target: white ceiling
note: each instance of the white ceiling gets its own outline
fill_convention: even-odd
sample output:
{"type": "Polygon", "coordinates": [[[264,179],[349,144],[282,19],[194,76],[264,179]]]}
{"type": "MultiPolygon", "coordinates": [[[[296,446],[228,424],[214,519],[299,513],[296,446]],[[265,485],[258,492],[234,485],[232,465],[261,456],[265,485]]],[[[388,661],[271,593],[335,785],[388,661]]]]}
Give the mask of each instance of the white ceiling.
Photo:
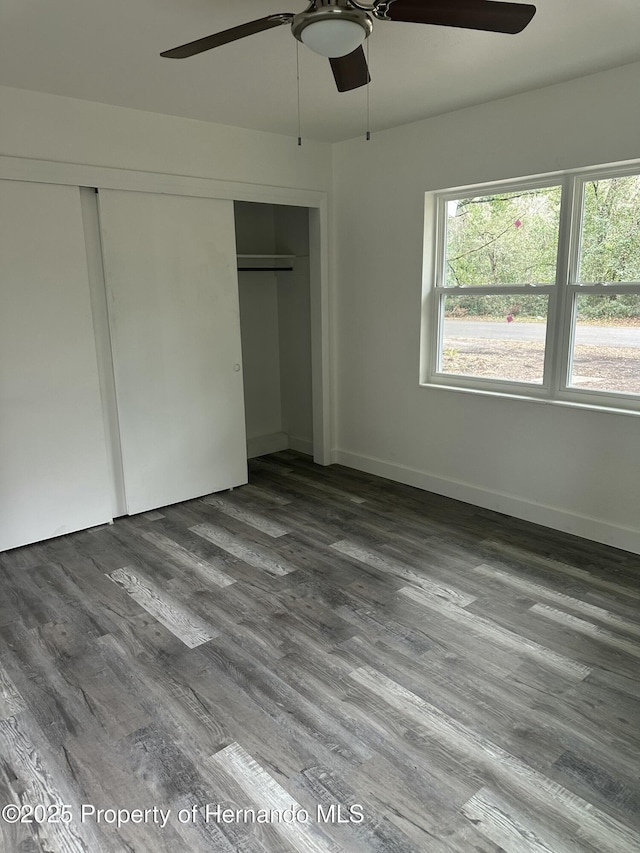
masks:
{"type": "MultiPolygon", "coordinates": [[[[285,25],[186,60],[161,59],[160,51],[275,12],[300,12],[308,5],[301,0],[0,0],[0,84],[242,127],[297,136],[296,41],[285,25]]],[[[640,60],[640,0],[532,0],[539,10],[526,31],[514,36],[404,23],[377,22],[369,44],[372,81],[370,92],[372,130],[382,129],[640,60]]],[[[366,89],[337,93],[328,61],[300,46],[303,137],[335,142],[365,133],[366,125],[366,89]]]]}

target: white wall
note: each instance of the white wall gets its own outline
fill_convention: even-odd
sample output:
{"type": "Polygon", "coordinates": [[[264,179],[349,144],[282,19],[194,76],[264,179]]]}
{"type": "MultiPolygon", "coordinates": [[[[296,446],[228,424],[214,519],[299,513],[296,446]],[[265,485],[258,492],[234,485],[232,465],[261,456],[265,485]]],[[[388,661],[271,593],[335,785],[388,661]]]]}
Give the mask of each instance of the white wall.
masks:
{"type": "Polygon", "coordinates": [[[0,155],[109,167],[309,190],[327,190],[330,184],[331,148],[330,144],[310,141],[298,148],[294,138],[51,95],[0,86],[0,155]]]}
{"type": "Polygon", "coordinates": [[[640,552],[640,418],[630,414],[612,414],[418,387],[424,192],[443,188],[640,157],[640,113],[637,109],[637,94],[640,89],[640,64],[633,65],[376,134],[369,143],[359,138],[334,146],[334,248],[337,403],[337,461],[544,524],[640,552]]]}
{"type": "MultiPolygon", "coordinates": [[[[276,275],[272,272],[238,272],[240,302],[245,410],[247,439],[250,455],[263,446],[254,440],[278,435],[283,450],[287,443],[283,435],[280,366],[278,315],[278,296],[276,275]]],[[[269,450],[259,452],[273,452],[269,444],[269,450]]]]}
{"type": "Polygon", "coordinates": [[[298,209],[288,206],[274,206],[274,215],[276,252],[296,255],[293,271],[277,273],[278,289],[278,313],[281,377],[283,430],[289,437],[289,447],[313,455],[312,351],[311,338],[310,272],[309,263],[309,218],[307,209],[298,209]]]}

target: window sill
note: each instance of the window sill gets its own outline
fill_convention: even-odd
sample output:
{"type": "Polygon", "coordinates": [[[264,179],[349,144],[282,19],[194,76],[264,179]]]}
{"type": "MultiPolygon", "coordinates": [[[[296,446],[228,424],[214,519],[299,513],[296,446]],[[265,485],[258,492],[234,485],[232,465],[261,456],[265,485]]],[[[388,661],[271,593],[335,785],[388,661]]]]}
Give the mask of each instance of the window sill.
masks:
{"type": "Polygon", "coordinates": [[[640,413],[640,409],[623,408],[614,406],[539,396],[531,396],[517,393],[513,393],[473,387],[465,387],[436,382],[421,382],[418,386],[422,389],[432,390],[433,389],[499,399],[572,409],[608,414],[623,415],[638,417],[640,413]]]}

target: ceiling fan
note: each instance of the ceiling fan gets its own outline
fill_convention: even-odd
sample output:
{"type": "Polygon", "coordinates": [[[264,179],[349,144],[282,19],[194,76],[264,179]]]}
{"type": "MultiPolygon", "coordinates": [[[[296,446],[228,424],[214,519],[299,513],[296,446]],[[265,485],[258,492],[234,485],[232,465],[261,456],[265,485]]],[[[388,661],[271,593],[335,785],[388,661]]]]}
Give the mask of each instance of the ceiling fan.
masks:
{"type": "Polygon", "coordinates": [[[312,0],[307,9],[299,13],[276,13],[220,32],[163,52],[160,56],[172,58],[186,58],[271,28],[290,23],[292,34],[312,50],[329,58],[338,90],[342,93],[370,83],[370,76],[362,45],[373,29],[373,21],[396,21],[437,25],[515,34],[521,32],[533,18],[537,7],[527,4],[489,0],[376,0],[366,3],[355,0],[312,0]]]}

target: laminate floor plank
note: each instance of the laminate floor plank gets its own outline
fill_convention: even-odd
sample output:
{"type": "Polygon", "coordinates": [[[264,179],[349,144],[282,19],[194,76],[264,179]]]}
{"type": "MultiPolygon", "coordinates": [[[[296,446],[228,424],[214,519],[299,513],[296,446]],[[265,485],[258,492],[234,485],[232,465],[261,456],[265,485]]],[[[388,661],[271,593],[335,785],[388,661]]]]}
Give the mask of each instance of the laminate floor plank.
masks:
{"type": "Polygon", "coordinates": [[[375,817],[376,811],[372,803],[363,801],[362,796],[357,795],[354,789],[326,768],[319,765],[308,768],[291,780],[291,789],[296,792],[301,803],[310,813],[318,815],[320,807],[321,820],[326,820],[325,830],[339,845],[339,849],[347,849],[356,853],[419,853],[419,851],[406,835],[395,827],[386,817],[375,817]],[[339,814],[339,821],[334,818],[339,814]]]}
{"type": "Polygon", "coordinates": [[[615,634],[607,629],[588,621],[544,604],[535,604],[530,608],[530,612],[539,615],[580,634],[595,638],[596,640],[609,646],[614,650],[622,652],[635,658],[640,657],[640,647],[638,643],[615,634]]]}
{"type": "Polygon", "coordinates": [[[478,564],[478,553],[471,547],[465,547],[464,542],[447,540],[440,529],[436,529],[427,538],[421,529],[425,522],[419,517],[409,525],[402,524],[396,519],[383,549],[384,553],[402,561],[421,566],[426,573],[435,580],[439,578],[444,580],[454,574],[465,579],[465,584],[486,591],[486,586],[478,586],[475,582],[475,577],[469,570],[478,564]]]}
{"type": "Polygon", "coordinates": [[[285,497],[277,490],[272,490],[264,486],[260,486],[255,483],[248,483],[240,487],[237,491],[244,499],[248,499],[251,505],[256,506],[273,506],[282,507],[291,503],[290,499],[285,497]]]}
{"type": "Polygon", "coordinates": [[[0,658],[4,669],[14,685],[33,720],[47,735],[48,744],[57,751],[62,750],[67,734],[79,731],[84,727],[93,727],[95,723],[95,714],[83,686],[68,675],[42,639],[37,631],[13,623],[10,632],[3,632],[0,658]]]}
{"type": "Polygon", "coordinates": [[[143,517],[148,521],[154,522],[164,518],[165,517],[162,512],[156,511],[149,511],[151,512],[143,513],[143,517]]]}
{"type": "Polygon", "coordinates": [[[483,736],[497,741],[507,750],[528,763],[545,770],[555,762],[563,752],[566,743],[542,717],[531,713],[529,700],[511,688],[507,678],[499,687],[488,688],[483,677],[462,679],[446,676],[439,662],[431,662],[429,654],[422,655],[418,663],[404,655],[398,654],[381,642],[374,646],[354,639],[348,644],[343,644],[342,648],[348,647],[360,659],[360,664],[374,668],[397,681],[404,688],[429,701],[467,725],[472,725],[483,736]]]}
{"type": "Polygon", "coordinates": [[[640,601],[640,591],[634,585],[625,583],[623,578],[613,581],[600,575],[569,563],[564,562],[542,555],[531,553],[520,547],[513,545],[491,540],[487,540],[482,543],[489,551],[525,564],[544,569],[545,571],[563,574],[570,578],[578,580],[590,586],[610,593],[623,599],[633,598],[640,601]]]}
{"type": "Polygon", "coordinates": [[[310,755],[317,754],[326,764],[335,761],[357,763],[360,759],[358,744],[353,744],[348,731],[321,706],[309,700],[286,681],[268,670],[266,666],[251,658],[231,641],[220,638],[202,650],[203,656],[212,660],[235,680],[251,702],[264,712],[277,719],[291,740],[296,740],[310,755]]]}
{"type": "Polygon", "coordinates": [[[33,579],[30,572],[12,568],[2,570],[2,584],[4,593],[0,601],[0,627],[9,624],[17,619],[30,627],[46,624],[53,621],[62,621],[62,610],[59,601],[52,597],[44,596],[33,579]]]}
{"type": "Polygon", "coordinates": [[[214,524],[208,523],[194,526],[191,531],[213,543],[223,550],[256,568],[277,576],[285,575],[295,570],[295,566],[277,558],[265,548],[254,544],[246,544],[237,537],[229,533],[223,528],[214,524]]]}
{"type": "Polygon", "coordinates": [[[439,599],[463,607],[473,602],[476,598],[456,588],[436,583],[429,579],[426,575],[403,563],[390,557],[385,556],[368,548],[364,548],[352,542],[342,540],[330,546],[337,551],[359,562],[383,572],[387,572],[392,575],[414,584],[439,599]]]}
{"type": "MultiPolygon", "coordinates": [[[[419,760],[409,764],[378,756],[361,768],[351,773],[348,780],[353,789],[360,792],[366,801],[370,802],[376,814],[385,816],[395,832],[407,837],[411,845],[421,851],[433,851],[437,853],[461,853],[465,850],[476,850],[475,844],[460,848],[457,844],[450,844],[451,826],[456,817],[453,805],[458,798],[452,800],[447,797],[447,789],[441,786],[439,778],[433,775],[427,762],[419,760]],[[401,808],[389,804],[389,790],[393,791],[398,803],[403,803],[401,808]]],[[[490,849],[479,845],[477,849],[485,853],[490,849]]],[[[459,795],[470,792],[460,787],[459,795]]],[[[493,847],[490,853],[499,853],[493,847]]],[[[477,788],[477,782],[473,781],[473,787],[477,788]]]]}
{"type": "Polygon", "coordinates": [[[96,722],[107,734],[109,738],[120,739],[129,735],[140,727],[149,724],[151,715],[145,708],[143,695],[135,689],[135,682],[128,673],[124,673],[113,655],[105,654],[105,646],[97,644],[89,653],[69,661],[61,660],[58,665],[68,684],[79,691],[96,722]],[[121,678],[124,674],[129,678],[121,678]]]}
{"type": "MultiPolygon", "coordinates": [[[[40,853],[41,849],[31,834],[28,825],[0,820],[0,850],[15,851],[17,853],[40,853]]],[[[0,802],[7,805],[19,805],[22,787],[16,775],[9,765],[0,761],[0,802]]]]}
{"type": "MultiPolygon", "coordinates": [[[[82,802],[92,806],[96,811],[117,808],[150,810],[158,806],[157,795],[146,785],[142,785],[132,771],[129,752],[130,746],[127,740],[117,741],[106,738],[93,729],[76,733],[68,738],[64,750],[64,759],[75,788],[83,791],[82,802]]],[[[141,824],[127,823],[119,827],[110,824],[103,827],[103,831],[114,852],[134,850],[138,853],[171,853],[180,848],[180,840],[172,823],[162,829],[150,820],[141,824]]],[[[95,820],[95,816],[88,815],[87,821],[90,826],[95,820]]],[[[74,825],[77,818],[74,814],[74,825]]]]}
{"type": "Polygon", "coordinates": [[[576,611],[625,633],[640,638],[640,617],[635,621],[621,617],[602,607],[598,607],[576,597],[571,596],[514,574],[501,571],[489,565],[483,564],[475,567],[474,571],[486,578],[492,579],[518,590],[537,601],[551,601],[567,609],[576,611]]]}
{"type": "Polygon", "coordinates": [[[222,497],[218,495],[211,495],[202,499],[202,502],[214,508],[220,512],[244,524],[254,528],[273,538],[277,538],[285,535],[290,532],[290,529],[278,523],[263,513],[259,513],[235,504],[227,497],[222,497]]]}
{"type": "Polygon", "coordinates": [[[83,599],[83,592],[79,587],[73,574],[69,572],[65,564],[57,563],[46,563],[33,569],[30,573],[33,582],[41,591],[42,596],[55,606],[55,617],[38,626],[40,631],[45,632],[51,625],[69,625],[69,634],[84,637],[85,644],[88,637],[95,638],[107,632],[109,623],[104,624],[101,618],[97,618],[83,607],[79,606],[83,599]]]}
{"type": "Polygon", "coordinates": [[[522,635],[531,643],[543,646],[552,653],[567,657],[586,669],[603,669],[633,676],[637,671],[638,664],[635,655],[629,654],[628,649],[634,647],[621,637],[617,646],[611,639],[613,635],[606,629],[597,626],[591,631],[583,620],[568,614],[553,618],[555,613],[562,613],[554,608],[521,600],[517,606],[504,607],[500,601],[491,600],[477,601],[466,609],[473,615],[499,626],[500,630],[522,635]],[[576,623],[575,619],[582,630],[576,630],[576,623]],[[627,651],[623,652],[622,647],[626,644],[627,651]]]}
{"type": "Polygon", "coordinates": [[[295,472],[290,472],[286,475],[290,481],[303,483],[306,489],[313,491],[319,492],[332,498],[337,498],[358,504],[364,503],[367,499],[359,494],[352,492],[348,492],[336,486],[323,481],[323,475],[314,471],[315,476],[311,477],[295,472]]]}
{"type": "MultiPolygon", "coordinates": [[[[395,790],[396,784],[391,777],[414,779],[415,789],[411,798],[416,809],[429,802],[431,808],[448,814],[452,804],[464,801],[480,783],[480,776],[475,782],[467,764],[441,752],[437,754],[423,738],[419,738],[402,717],[391,710],[378,697],[372,702],[370,695],[346,675],[350,668],[345,668],[330,675],[323,673],[321,665],[311,666],[307,657],[291,655],[282,662],[290,673],[289,679],[297,684],[297,689],[306,695],[322,696],[321,704],[330,711],[333,706],[338,709],[333,713],[340,716],[343,727],[351,731],[353,739],[361,744],[363,762],[360,767],[351,767],[348,779],[353,775],[369,777],[371,763],[383,762],[386,770],[375,776],[383,788],[389,777],[389,787],[395,790]],[[379,713],[373,713],[374,704],[379,713]]],[[[404,793],[401,799],[405,801],[408,795],[404,793]]]]}
{"type": "MultiPolygon", "coordinates": [[[[55,762],[46,758],[32,738],[37,728],[26,712],[0,722],[0,762],[9,769],[14,780],[10,802],[18,800],[20,804],[33,807],[64,804],[69,806],[73,815],[78,816],[82,800],[72,794],[72,785],[66,768],[55,766],[55,762]]],[[[31,824],[34,840],[44,848],[62,853],[106,853],[115,849],[94,826],[75,820],[45,820],[34,820],[31,824]]]]}
{"type": "Polygon", "coordinates": [[[149,613],[160,622],[189,647],[193,648],[209,641],[217,635],[217,631],[184,608],[173,599],[169,599],[157,586],[126,568],[121,568],[108,576],[149,613]]]}
{"type": "Polygon", "coordinates": [[[488,772],[506,777],[511,785],[519,789],[525,797],[542,799],[548,809],[557,811],[559,816],[571,815],[575,821],[580,823],[580,832],[587,840],[612,853],[631,852],[640,848],[640,834],[561,786],[455,720],[380,673],[370,668],[362,668],[353,672],[351,677],[378,695],[383,695],[390,705],[400,710],[429,730],[432,736],[452,749],[461,750],[486,767],[488,772]]]}
{"type": "MultiPolygon", "coordinates": [[[[292,532],[302,540],[313,541],[316,546],[328,546],[338,540],[351,536],[365,536],[369,542],[383,544],[386,539],[378,524],[371,521],[370,514],[350,503],[347,507],[326,502],[320,497],[309,495],[301,489],[293,502],[286,509],[286,520],[292,532]]],[[[279,514],[284,517],[284,509],[279,514]]]]}
{"type": "Polygon", "coordinates": [[[26,705],[20,694],[2,665],[1,657],[0,660],[0,720],[6,720],[22,711],[26,710],[26,705]]]}
{"type": "Polygon", "coordinates": [[[362,606],[355,602],[349,601],[339,607],[336,612],[343,618],[350,623],[372,644],[382,640],[390,646],[414,655],[421,655],[432,647],[432,643],[425,635],[418,631],[410,629],[395,621],[391,616],[384,618],[366,606],[362,606]]]}
{"type": "MultiPolygon", "coordinates": [[[[196,822],[178,823],[178,830],[184,839],[187,851],[197,851],[223,853],[266,853],[270,850],[279,849],[287,853],[292,849],[282,843],[282,841],[269,825],[245,823],[219,823],[211,819],[206,820],[206,807],[200,806],[196,822]]],[[[181,809],[192,811],[194,804],[215,802],[216,807],[220,805],[221,810],[238,808],[238,804],[245,801],[245,796],[239,786],[234,786],[227,776],[217,772],[210,762],[205,769],[207,788],[176,800],[175,805],[176,814],[181,809]],[[213,791],[218,792],[212,801],[211,795],[213,791]]]]}
{"type": "Polygon", "coordinates": [[[508,629],[493,621],[484,618],[463,608],[452,605],[426,591],[405,587],[399,592],[419,604],[437,611],[438,615],[443,615],[462,627],[466,627],[469,631],[506,647],[516,654],[530,657],[542,665],[550,667],[571,678],[584,679],[590,674],[591,668],[567,657],[528,638],[508,629]]]}
{"type": "Polygon", "coordinates": [[[0,804],[71,803],[74,817],[68,825],[10,824],[0,818],[1,853],[329,853],[638,853],[640,843],[640,557],[341,466],[319,467],[303,454],[285,451],[249,461],[250,484],[0,554],[0,804]],[[103,810],[155,809],[166,816],[166,824],[78,820],[82,802],[103,810]],[[260,808],[277,813],[293,807],[308,810],[308,822],[253,821],[260,808]],[[231,809],[231,820],[220,819],[220,809],[231,809]]]}
{"type": "Polygon", "coordinates": [[[155,547],[161,552],[171,576],[169,583],[184,582],[195,593],[218,592],[233,585],[236,581],[249,578],[255,583],[259,582],[254,569],[206,539],[192,532],[189,527],[202,522],[202,517],[190,511],[188,513],[172,506],[167,513],[167,518],[150,531],[148,525],[139,528],[136,535],[148,543],[152,541],[147,538],[149,533],[157,533],[155,547]]]}
{"type": "Polygon", "coordinates": [[[266,700],[256,700],[248,694],[243,685],[244,677],[242,672],[227,673],[228,662],[223,659],[218,660],[209,650],[207,660],[198,662],[196,673],[187,675],[185,681],[199,701],[224,727],[226,738],[216,748],[208,751],[212,754],[241,736],[246,748],[260,757],[267,766],[278,768],[283,777],[295,776],[305,765],[298,752],[299,737],[295,730],[299,727],[285,719],[282,709],[266,700]]]}
{"type": "Polygon", "coordinates": [[[484,788],[472,797],[461,809],[462,814],[469,819],[482,834],[497,844],[506,853],[575,853],[576,847],[570,841],[556,838],[552,840],[542,838],[531,827],[526,818],[522,818],[513,808],[488,788],[484,788]]]}
{"type": "Polygon", "coordinates": [[[562,784],[571,784],[580,795],[603,808],[608,809],[620,820],[630,819],[640,827],[640,792],[636,789],[637,773],[630,774],[625,781],[616,762],[599,759],[596,765],[593,756],[587,753],[580,755],[568,749],[553,764],[552,772],[555,779],[562,784]],[[611,769],[607,769],[607,763],[611,769]]]}
{"type": "Polygon", "coordinates": [[[233,578],[226,574],[210,562],[203,559],[163,534],[151,531],[142,533],[142,537],[179,565],[189,569],[205,586],[211,584],[224,588],[235,582],[233,578]]]}
{"type": "MultiPolygon", "coordinates": [[[[288,809],[294,814],[298,813],[302,808],[288,792],[253,759],[240,744],[234,742],[213,756],[210,760],[232,777],[254,804],[255,808],[269,810],[284,816],[288,809]]],[[[292,820],[288,822],[275,821],[273,826],[284,841],[300,853],[339,853],[339,849],[314,822],[292,820]]]]}

